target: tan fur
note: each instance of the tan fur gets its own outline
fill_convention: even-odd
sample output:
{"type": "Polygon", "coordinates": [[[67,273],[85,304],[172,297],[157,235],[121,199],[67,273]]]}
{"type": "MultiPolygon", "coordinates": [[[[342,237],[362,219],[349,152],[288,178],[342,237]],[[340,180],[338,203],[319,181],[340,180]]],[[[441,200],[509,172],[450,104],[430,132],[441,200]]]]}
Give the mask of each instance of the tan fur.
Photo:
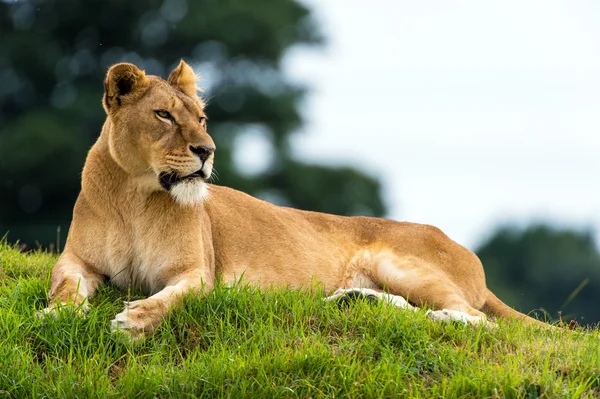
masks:
{"type": "Polygon", "coordinates": [[[198,96],[194,71],[182,61],[166,81],[154,76],[148,76],[132,64],[116,64],[107,73],[104,101],[107,118],[99,138],[89,153],[83,170],[82,189],[74,209],[73,220],[65,248],[53,271],[48,312],[59,303],[83,304],[107,275],[112,283],[122,288],[135,286],[150,294],[149,298],[127,304],[124,311],[115,317],[112,326],[136,336],[153,329],[169,309],[179,303],[181,296],[189,291],[205,294],[213,288],[217,274],[229,285],[239,280],[264,287],[310,288],[319,285],[329,294],[339,288],[365,287],[403,297],[416,306],[429,306],[445,313],[435,313],[439,319],[459,312],[470,322],[485,322],[484,308],[494,316],[517,317],[531,323],[536,321],[506,306],[487,290],[482,266],[476,255],[448,238],[443,232],[432,226],[363,217],[343,217],[276,206],[232,189],[203,183],[212,173],[214,143],[206,131],[204,105],[198,96]],[[201,170],[203,175],[166,188],[159,183],[161,174],[170,173],[179,178],[201,170]],[[205,148],[209,156],[204,162],[192,149],[205,148]],[[166,110],[174,120],[163,118],[166,110]],[[176,190],[184,191],[184,200],[176,190]]]}

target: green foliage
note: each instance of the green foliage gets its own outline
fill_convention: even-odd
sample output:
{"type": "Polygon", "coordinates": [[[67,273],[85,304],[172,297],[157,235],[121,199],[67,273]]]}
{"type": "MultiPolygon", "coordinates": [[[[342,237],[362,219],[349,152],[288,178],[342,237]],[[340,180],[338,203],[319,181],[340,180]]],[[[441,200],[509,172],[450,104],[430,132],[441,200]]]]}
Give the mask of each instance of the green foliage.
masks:
{"type": "Polygon", "coordinates": [[[303,164],[292,157],[288,138],[301,124],[303,120],[299,105],[306,88],[288,82],[281,69],[281,60],[291,46],[319,44],[322,40],[308,9],[295,0],[209,0],[77,1],[33,0],[25,2],[0,2],[0,165],[0,235],[10,228],[10,240],[20,239],[32,245],[38,239],[43,245],[55,240],[57,225],[66,233],[74,201],[79,190],[79,178],[87,150],[100,132],[105,115],[101,105],[104,75],[111,64],[124,61],[136,63],[150,73],[165,77],[182,57],[204,73],[210,132],[217,144],[216,163],[218,183],[240,189],[254,195],[307,209],[346,214],[383,215],[385,210],[381,200],[379,182],[355,170],[303,164]],[[253,158],[263,154],[247,154],[239,138],[250,131],[261,132],[258,136],[270,153],[265,169],[253,174],[241,169],[234,154],[253,158]]]}
{"type": "Polygon", "coordinates": [[[597,331],[541,331],[512,322],[502,323],[494,330],[456,324],[441,324],[428,319],[423,312],[405,312],[381,303],[357,302],[346,308],[323,302],[320,292],[280,291],[263,292],[244,286],[229,288],[218,286],[207,298],[187,297],[182,308],[171,312],[152,337],[135,344],[109,332],[109,321],[131,295],[103,286],[91,302],[91,308],[86,318],[75,316],[66,308],[56,317],[36,318],[34,311],[44,308],[50,268],[56,257],[40,252],[25,255],[0,242],[0,397],[211,397],[303,397],[415,397],[592,398],[600,393],[600,354],[597,331]]]}
{"type": "Polygon", "coordinates": [[[531,309],[544,309],[552,318],[557,319],[560,310],[564,320],[574,319],[584,323],[598,323],[600,319],[600,310],[597,305],[600,301],[600,255],[594,241],[593,233],[557,229],[542,225],[535,225],[523,230],[513,227],[501,228],[485,243],[476,251],[483,263],[486,272],[488,285],[506,303],[528,313],[531,309]]]}

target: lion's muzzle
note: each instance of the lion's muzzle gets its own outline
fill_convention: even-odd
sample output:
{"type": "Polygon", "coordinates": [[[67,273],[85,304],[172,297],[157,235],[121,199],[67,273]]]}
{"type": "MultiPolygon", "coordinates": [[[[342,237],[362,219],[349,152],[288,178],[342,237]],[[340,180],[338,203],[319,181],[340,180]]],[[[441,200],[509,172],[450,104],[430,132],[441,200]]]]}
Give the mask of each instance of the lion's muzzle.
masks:
{"type": "Polygon", "coordinates": [[[172,187],[179,183],[189,180],[198,179],[204,180],[209,177],[201,169],[193,173],[185,176],[180,176],[179,174],[172,172],[170,173],[164,172],[159,175],[159,180],[160,184],[166,191],[170,191],[172,187]]]}
{"type": "Polygon", "coordinates": [[[212,172],[212,160],[209,159],[214,155],[215,147],[213,146],[201,145],[203,146],[190,146],[189,150],[198,158],[201,163],[201,167],[193,173],[184,174],[186,172],[176,171],[161,172],[158,177],[160,184],[166,191],[170,191],[175,186],[186,181],[188,183],[197,179],[205,180],[209,178],[212,172]]]}

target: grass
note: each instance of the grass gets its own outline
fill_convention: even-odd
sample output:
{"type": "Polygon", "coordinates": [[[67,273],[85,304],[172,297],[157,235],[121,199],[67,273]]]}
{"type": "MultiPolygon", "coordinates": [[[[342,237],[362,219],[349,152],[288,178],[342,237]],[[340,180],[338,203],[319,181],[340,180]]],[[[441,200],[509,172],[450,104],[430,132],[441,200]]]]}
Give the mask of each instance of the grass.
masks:
{"type": "Polygon", "coordinates": [[[132,297],[109,286],[103,287],[92,300],[89,314],[84,319],[65,309],[55,318],[37,319],[34,313],[45,306],[50,270],[56,256],[40,252],[23,255],[5,243],[0,243],[0,397],[117,397],[154,398],[158,397],[309,398],[411,397],[466,398],[494,397],[517,398],[554,397],[577,398],[600,397],[600,339],[597,331],[548,331],[525,327],[517,322],[501,322],[498,328],[492,330],[458,324],[441,324],[428,319],[423,312],[409,313],[386,305],[357,302],[346,308],[323,302],[319,293],[309,294],[297,291],[276,291],[262,292],[246,287],[228,288],[218,287],[207,298],[187,297],[184,308],[171,312],[152,337],[135,344],[109,332],[109,322],[122,307],[122,300],[132,297]]]}

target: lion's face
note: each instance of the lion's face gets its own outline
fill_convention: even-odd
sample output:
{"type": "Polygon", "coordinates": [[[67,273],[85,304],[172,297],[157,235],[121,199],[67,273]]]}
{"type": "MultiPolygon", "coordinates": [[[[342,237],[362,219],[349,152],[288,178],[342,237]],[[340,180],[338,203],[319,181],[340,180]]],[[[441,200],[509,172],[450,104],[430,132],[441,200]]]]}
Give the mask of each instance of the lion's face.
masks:
{"type": "Polygon", "coordinates": [[[202,201],[207,194],[205,180],[211,176],[214,159],[215,144],[206,131],[206,116],[203,111],[204,103],[197,95],[196,78],[192,69],[182,61],[178,67],[171,73],[167,81],[155,76],[147,76],[133,64],[118,64],[110,68],[105,84],[104,106],[111,124],[109,139],[110,152],[115,161],[141,185],[154,190],[166,190],[181,204],[188,205],[202,201]]]}

